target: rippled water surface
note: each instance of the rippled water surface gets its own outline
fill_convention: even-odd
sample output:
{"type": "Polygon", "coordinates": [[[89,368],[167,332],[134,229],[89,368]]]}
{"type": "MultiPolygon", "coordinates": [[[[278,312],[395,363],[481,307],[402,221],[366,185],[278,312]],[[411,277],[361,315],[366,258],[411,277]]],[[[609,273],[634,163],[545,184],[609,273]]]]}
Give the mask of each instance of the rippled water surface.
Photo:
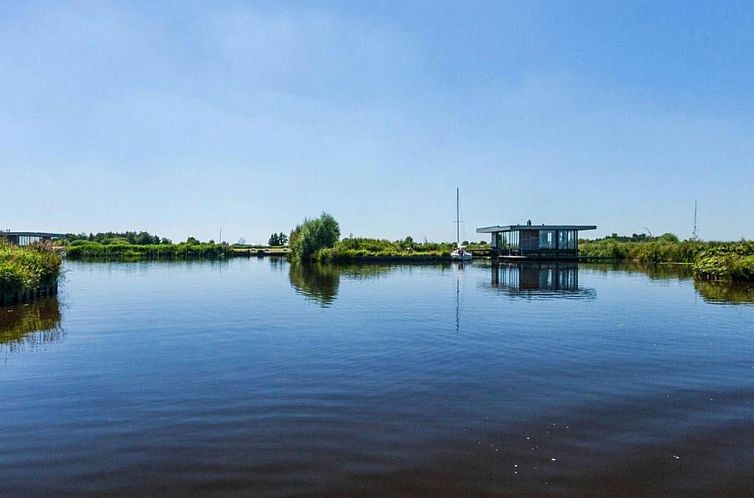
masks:
{"type": "Polygon", "coordinates": [[[463,266],[293,266],[275,259],[237,259],[221,263],[70,263],[58,299],[0,311],[0,496],[576,496],[754,496],[754,310],[752,289],[696,284],[681,272],[658,269],[647,272],[601,266],[549,265],[492,267],[479,262],[463,266]]]}

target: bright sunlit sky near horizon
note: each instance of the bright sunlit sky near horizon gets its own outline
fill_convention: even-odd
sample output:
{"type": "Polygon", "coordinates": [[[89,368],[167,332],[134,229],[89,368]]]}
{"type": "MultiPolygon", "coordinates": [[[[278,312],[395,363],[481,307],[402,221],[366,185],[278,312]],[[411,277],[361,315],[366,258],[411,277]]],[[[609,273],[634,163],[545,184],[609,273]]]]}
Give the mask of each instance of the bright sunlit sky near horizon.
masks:
{"type": "Polygon", "coordinates": [[[178,240],[190,236],[229,240],[265,241],[271,232],[288,231],[300,220],[327,210],[339,220],[343,235],[442,240],[454,239],[455,187],[460,187],[465,239],[481,239],[475,227],[522,222],[598,224],[597,234],[671,231],[689,238],[695,198],[699,204],[699,234],[704,239],[754,238],[754,2],[221,2],[5,2],[0,3],[0,229],[75,232],[145,230],[178,240]]]}

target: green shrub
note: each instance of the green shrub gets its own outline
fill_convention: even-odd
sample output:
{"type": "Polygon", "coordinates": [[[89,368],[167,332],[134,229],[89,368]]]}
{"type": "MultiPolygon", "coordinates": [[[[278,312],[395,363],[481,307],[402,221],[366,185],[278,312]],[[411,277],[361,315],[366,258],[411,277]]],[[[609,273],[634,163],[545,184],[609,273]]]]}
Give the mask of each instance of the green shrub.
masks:
{"type": "Polygon", "coordinates": [[[54,284],[59,277],[62,261],[59,254],[39,246],[17,247],[0,242],[0,293],[8,293],[34,291],[54,284]]]}
{"type": "Polygon", "coordinates": [[[696,277],[707,280],[748,281],[754,281],[754,241],[742,241],[734,243],[721,244],[707,249],[699,254],[694,263],[693,267],[696,277]]]}
{"type": "Polygon", "coordinates": [[[96,242],[77,242],[66,247],[66,256],[70,259],[83,259],[87,258],[96,259],[148,259],[220,259],[233,255],[233,248],[226,244],[202,243],[194,240],[174,244],[152,244],[142,245],[123,243],[107,244],[96,242]]]}
{"type": "Polygon", "coordinates": [[[333,247],[318,250],[313,259],[320,262],[357,262],[380,261],[428,261],[449,260],[452,244],[436,243],[428,243],[420,244],[413,242],[407,244],[405,240],[392,242],[384,239],[354,238],[348,238],[337,242],[333,247]]]}
{"type": "Polygon", "coordinates": [[[621,241],[610,238],[594,241],[585,240],[579,243],[579,253],[582,257],[603,259],[630,260],[645,263],[693,263],[697,255],[707,248],[720,244],[716,242],[705,242],[693,241],[673,242],[669,236],[664,239],[653,239],[649,241],[621,241]]]}
{"type": "Polygon", "coordinates": [[[318,219],[305,219],[303,223],[297,225],[291,233],[289,239],[289,244],[293,257],[297,259],[304,260],[316,259],[316,253],[320,250],[333,247],[340,237],[340,231],[339,224],[332,215],[323,212],[318,219]]]}

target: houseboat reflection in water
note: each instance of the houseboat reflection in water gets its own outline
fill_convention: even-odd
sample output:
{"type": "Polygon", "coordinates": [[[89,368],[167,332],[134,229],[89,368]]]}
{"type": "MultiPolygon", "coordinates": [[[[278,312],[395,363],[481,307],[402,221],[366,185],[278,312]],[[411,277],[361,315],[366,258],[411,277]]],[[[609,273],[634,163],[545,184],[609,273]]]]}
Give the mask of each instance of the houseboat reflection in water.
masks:
{"type": "Polygon", "coordinates": [[[589,288],[584,288],[579,285],[579,273],[578,262],[523,262],[519,263],[501,262],[491,266],[491,287],[512,296],[531,297],[553,297],[592,298],[596,297],[596,290],[589,288]]]}

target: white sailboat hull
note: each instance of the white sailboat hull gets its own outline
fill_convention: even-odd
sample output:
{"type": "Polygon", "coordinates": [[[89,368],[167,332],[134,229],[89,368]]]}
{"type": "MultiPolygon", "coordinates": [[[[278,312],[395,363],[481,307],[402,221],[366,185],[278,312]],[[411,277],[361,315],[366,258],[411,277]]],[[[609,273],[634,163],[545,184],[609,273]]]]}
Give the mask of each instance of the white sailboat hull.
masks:
{"type": "Polygon", "coordinates": [[[451,259],[455,261],[470,261],[473,257],[471,253],[459,248],[451,252],[451,259]]]}

